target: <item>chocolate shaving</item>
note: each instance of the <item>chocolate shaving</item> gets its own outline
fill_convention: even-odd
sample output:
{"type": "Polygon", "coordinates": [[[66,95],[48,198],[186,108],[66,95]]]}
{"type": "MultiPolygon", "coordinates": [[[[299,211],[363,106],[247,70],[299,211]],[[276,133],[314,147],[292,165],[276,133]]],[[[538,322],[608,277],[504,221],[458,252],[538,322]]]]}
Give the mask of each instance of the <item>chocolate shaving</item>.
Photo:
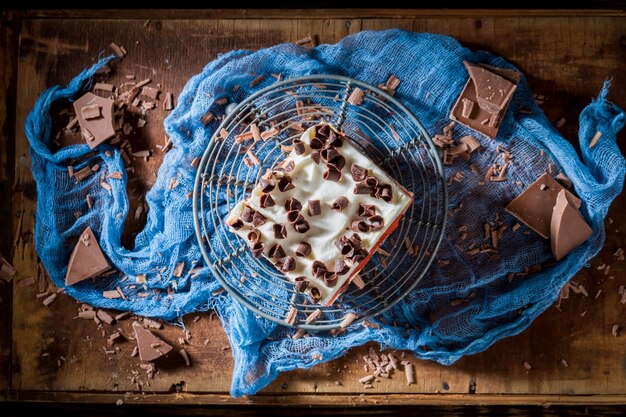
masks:
{"type": "Polygon", "coordinates": [[[291,180],[292,179],[285,175],[286,176],[281,177],[278,183],[278,187],[281,192],[285,192],[295,188],[291,181],[291,180]]]}
{"type": "Polygon", "coordinates": [[[372,216],[376,214],[376,207],[373,205],[369,205],[361,203],[359,206],[358,212],[358,216],[363,217],[368,217],[372,216]]]}
{"type": "Polygon", "coordinates": [[[301,257],[307,257],[311,252],[311,246],[309,243],[305,242],[301,242],[298,246],[295,251],[295,255],[301,257]]]}
{"type": "Polygon", "coordinates": [[[273,207],[275,205],[275,201],[273,199],[270,194],[262,194],[260,198],[260,207],[263,208],[273,207]]]}
{"type": "Polygon", "coordinates": [[[255,212],[255,210],[246,205],[243,210],[241,215],[241,219],[247,223],[249,223],[253,221],[253,216],[255,212]]]}
{"type": "Polygon", "coordinates": [[[269,249],[268,256],[271,258],[277,259],[281,259],[285,257],[287,255],[286,254],[284,250],[280,244],[275,244],[269,249]]]}
{"type": "Polygon", "coordinates": [[[309,200],[308,203],[308,215],[312,217],[321,214],[321,207],[320,200],[309,200]]]}
{"type": "Polygon", "coordinates": [[[356,184],[353,189],[353,193],[356,194],[370,194],[371,192],[371,188],[363,181],[356,183],[356,184]]]}
{"type": "Polygon", "coordinates": [[[299,276],[294,279],[294,285],[297,292],[302,293],[306,290],[309,284],[309,281],[307,277],[303,276],[299,276]]]}
{"type": "Polygon", "coordinates": [[[294,225],[295,230],[299,232],[300,233],[306,233],[310,228],[310,227],[309,223],[305,220],[304,220],[300,222],[296,222],[294,225]]]}
{"type": "Polygon", "coordinates": [[[270,178],[261,178],[259,181],[259,186],[261,191],[265,193],[268,193],[274,190],[276,184],[275,181],[270,178]]]}
{"type": "Polygon", "coordinates": [[[343,259],[338,259],[335,261],[334,268],[334,272],[338,275],[342,275],[346,274],[349,270],[350,269],[343,259]]]}
{"type": "Polygon", "coordinates": [[[319,278],[323,277],[326,272],[328,271],[327,268],[324,263],[318,260],[314,260],[312,266],[312,272],[314,277],[319,278]]]}
{"type": "Polygon", "coordinates": [[[296,262],[294,258],[291,256],[286,256],[283,262],[283,265],[281,269],[283,272],[287,272],[295,270],[296,266],[296,262]]]}
{"type": "Polygon", "coordinates": [[[253,219],[252,224],[255,228],[263,224],[267,221],[266,217],[259,212],[255,212],[253,216],[253,219]]]}
{"type": "Polygon", "coordinates": [[[313,163],[319,164],[320,162],[320,152],[318,151],[316,151],[311,153],[311,159],[315,162],[313,163]]]}
{"type": "Polygon", "coordinates": [[[322,295],[321,291],[317,287],[313,286],[310,290],[309,294],[313,302],[317,302],[321,299],[322,295]]]}
{"type": "Polygon", "coordinates": [[[356,232],[361,232],[365,233],[369,232],[370,228],[370,226],[363,220],[356,220],[351,223],[351,229],[356,232]]]}
{"type": "Polygon", "coordinates": [[[289,198],[285,203],[285,210],[289,212],[292,211],[298,211],[302,209],[302,204],[295,198],[289,198]]]}
{"type": "Polygon", "coordinates": [[[329,287],[333,287],[336,285],[338,277],[336,273],[328,271],[324,275],[324,281],[325,285],[329,287]]]}
{"type": "Polygon", "coordinates": [[[253,255],[254,256],[258,258],[262,253],[265,246],[265,243],[261,242],[258,242],[253,245],[251,250],[253,255]]]}
{"type": "Polygon", "coordinates": [[[348,203],[348,199],[344,196],[343,196],[339,198],[334,202],[333,203],[331,207],[332,209],[333,210],[337,212],[341,212],[347,207],[348,203]]]}
{"type": "Polygon", "coordinates": [[[326,171],[322,174],[324,179],[329,181],[338,182],[341,178],[341,172],[331,166],[328,166],[326,171]]]}
{"type": "Polygon", "coordinates": [[[284,224],[274,224],[273,227],[274,235],[275,239],[285,239],[287,236],[287,230],[284,224]]]}
{"type": "Polygon", "coordinates": [[[367,169],[360,166],[356,164],[352,164],[351,167],[351,174],[353,179],[357,182],[362,181],[367,177],[368,171],[367,169]]]}

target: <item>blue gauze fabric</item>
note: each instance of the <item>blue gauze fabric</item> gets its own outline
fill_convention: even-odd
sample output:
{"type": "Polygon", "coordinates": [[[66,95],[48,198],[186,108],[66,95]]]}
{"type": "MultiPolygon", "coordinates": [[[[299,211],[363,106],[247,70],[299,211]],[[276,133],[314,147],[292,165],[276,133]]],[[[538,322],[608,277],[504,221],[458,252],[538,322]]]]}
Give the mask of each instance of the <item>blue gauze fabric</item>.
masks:
{"type": "MultiPolygon", "coordinates": [[[[464,202],[464,210],[451,213],[438,259],[449,259],[449,265],[435,263],[414,291],[377,321],[379,329],[353,324],[345,334],[335,337],[323,333],[296,340],[287,337],[288,329],[256,316],[224,293],[211,296],[220,287],[203,264],[193,228],[191,199],[187,198],[196,173],[189,163],[204,152],[219,122],[215,121],[205,128],[199,120],[209,109],[219,116],[225,108],[215,102],[224,96],[234,103],[275,81],[270,73],[281,73],[286,78],[318,73],[342,74],[377,86],[392,74],[402,80],[395,96],[419,118],[431,135],[439,133],[468,77],[462,60],[487,63],[498,67],[515,68],[505,60],[482,51],[472,52],[450,37],[393,30],[352,34],[336,44],[307,49],[289,43],[257,51],[233,51],[219,56],[188,82],[164,126],[174,145],[159,168],[158,179],[145,198],[149,207],[147,223],[130,251],[121,246],[121,237],[129,206],[126,194],[127,174],[121,179],[107,179],[113,189],[109,192],[99,186],[101,174],[125,170],[118,148],[101,144],[90,157],[87,145],[71,145],[53,153],[48,146],[51,141],[50,105],[56,100],[79,98],[92,74],[110,57],[78,75],[66,88],[54,87],[42,94],[28,118],[25,129],[31,145],[32,171],[37,184],[36,250],[55,284],[62,288],[72,246],[86,226],[92,226],[107,257],[121,274],[64,288],[70,296],[98,307],[132,311],[138,314],[172,320],[184,313],[215,308],[231,343],[235,364],[231,392],[233,396],[256,393],[283,371],[307,367],[339,357],[351,347],[374,341],[385,347],[410,350],[418,357],[449,365],[464,355],[481,352],[498,340],[521,332],[557,299],[562,286],[601,249],[605,238],[603,220],[612,201],[622,190],[626,164],[616,144],[616,133],[624,126],[624,111],[606,100],[608,83],[580,115],[581,161],[571,144],[558,134],[535,103],[525,79],[520,82],[496,141],[479,136],[483,150],[472,155],[469,163],[459,159],[445,168],[448,178],[461,170],[466,180],[450,182],[450,209],[464,202]],[[503,207],[546,170],[554,163],[554,175],[563,171],[572,181],[583,203],[581,211],[593,229],[593,236],[561,261],[555,263],[548,242],[534,233],[510,232],[516,221],[503,207]],[[500,259],[468,255],[454,246],[460,224],[468,225],[468,242],[482,243],[482,226],[497,216],[508,227],[500,243],[500,259]],[[482,174],[494,161],[497,145],[504,146],[515,156],[507,174],[509,181],[481,187],[469,167],[472,162],[482,174]],[[70,158],[84,158],[74,169],[99,163],[99,171],[77,184],[68,177],[66,166],[70,158]],[[507,275],[537,264],[547,265],[540,271],[508,282],[507,275]],[[102,290],[122,286],[129,300],[102,298],[102,290]],[[171,275],[177,263],[184,261],[187,269],[179,279],[171,275]],[[129,288],[141,272],[149,275],[145,285],[129,288]],[[266,76],[259,85],[248,87],[258,73],[266,76]],[[202,267],[197,278],[191,278],[188,271],[195,266],[202,267]],[[88,209],[85,199],[87,192],[94,198],[94,208],[88,209]],[[589,143],[598,131],[603,135],[592,149],[589,143]],[[171,177],[179,180],[177,188],[168,189],[171,177]],[[518,111],[522,106],[531,110],[530,114],[518,111]],[[465,299],[464,304],[450,303],[456,299],[465,299]],[[74,211],[85,213],[76,220],[74,211]]],[[[473,133],[460,125],[453,130],[456,138],[473,133]]]]}

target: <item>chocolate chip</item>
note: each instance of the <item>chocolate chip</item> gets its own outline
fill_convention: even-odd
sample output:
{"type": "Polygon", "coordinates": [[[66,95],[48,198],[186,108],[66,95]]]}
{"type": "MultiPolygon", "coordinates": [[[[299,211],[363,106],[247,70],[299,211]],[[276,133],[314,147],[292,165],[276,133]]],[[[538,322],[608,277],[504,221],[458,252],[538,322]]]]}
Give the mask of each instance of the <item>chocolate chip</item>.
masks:
{"type": "Polygon", "coordinates": [[[285,175],[284,177],[280,178],[279,182],[278,183],[278,187],[281,192],[285,192],[295,188],[291,181],[291,178],[285,175]]]}
{"type": "Polygon", "coordinates": [[[253,216],[252,224],[255,228],[263,224],[267,221],[266,217],[259,212],[255,212],[253,216]]]}
{"type": "Polygon", "coordinates": [[[327,269],[324,263],[318,260],[315,260],[312,265],[312,273],[314,277],[319,278],[323,276],[327,271],[327,269]]]}
{"type": "Polygon", "coordinates": [[[367,169],[356,164],[352,164],[351,167],[351,174],[353,179],[357,182],[362,181],[366,178],[368,171],[367,169]]]}
{"type": "Polygon", "coordinates": [[[356,232],[362,232],[364,233],[369,232],[370,228],[368,224],[363,220],[356,220],[351,223],[351,229],[356,232]]]}
{"type": "Polygon", "coordinates": [[[329,181],[338,182],[341,178],[341,172],[332,167],[327,167],[327,170],[323,173],[323,177],[324,179],[329,181]]]}
{"type": "Polygon", "coordinates": [[[290,160],[285,166],[284,168],[286,172],[290,172],[294,170],[295,166],[295,162],[292,160],[290,160]]]}
{"type": "Polygon", "coordinates": [[[333,287],[336,285],[338,277],[336,273],[328,271],[324,275],[324,281],[325,285],[329,287],[333,287]]]}
{"type": "Polygon", "coordinates": [[[262,192],[267,193],[271,192],[275,187],[276,184],[274,180],[270,178],[261,178],[259,181],[259,185],[262,192]]]}
{"type": "Polygon", "coordinates": [[[369,217],[375,215],[376,211],[376,207],[373,205],[369,205],[361,203],[359,206],[358,212],[358,216],[363,217],[369,217]]]}
{"type": "Polygon", "coordinates": [[[254,213],[255,213],[255,210],[246,205],[243,210],[241,216],[242,220],[248,223],[252,222],[254,213]]]}
{"type": "Polygon", "coordinates": [[[301,155],[305,153],[305,146],[299,139],[295,139],[292,141],[294,152],[295,150],[296,155],[301,155]]]}
{"type": "Polygon", "coordinates": [[[341,259],[337,259],[335,262],[334,267],[334,272],[339,275],[343,275],[347,273],[348,272],[350,268],[346,265],[345,261],[341,259]]]}
{"type": "Polygon", "coordinates": [[[301,222],[305,219],[304,218],[297,210],[292,210],[287,213],[287,219],[289,223],[293,224],[297,222],[301,222]]]}
{"type": "Polygon", "coordinates": [[[258,242],[254,244],[251,250],[253,255],[254,256],[258,258],[262,253],[265,246],[266,245],[262,242],[258,242]]]}
{"type": "Polygon", "coordinates": [[[292,256],[288,256],[284,258],[283,264],[281,269],[283,272],[287,272],[295,270],[296,266],[296,262],[294,258],[292,256]]]}
{"type": "Polygon", "coordinates": [[[285,251],[284,250],[280,244],[275,244],[270,248],[268,252],[268,256],[271,258],[277,259],[281,259],[285,257],[286,255],[285,251]]]}
{"type": "Polygon", "coordinates": [[[306,257],[310,254],[311,250],[311,246],[309,243],[305,242],[301,242],[298,246],[295,251],[296,256],[302,257],[306,257]]]}
{"type": "Polygon", "coordinates": [[[270,194],[262,194],[260,198],[260,204],[261,208],[265,208],[272,207],[275,205],[275,201],[273,199],[270,194]]]}
{"type": "Polygon", "coordinates": [[[299,276],[294,279],[295,283],[294,281],[295,288],[297,292],[302,293],[306,290],[309,284],[309,281],[307,277],[303,276],[299,276]]]}
{"type": "Polygon", "coordinates": [[[317,164],[321,163],[320,162],[320,152],[318,151],[314,151],[316,152],[312,152],[311,155],[312,160],[317,164]]]}
{"type": "Polygon", "coordinates": [[[237,218],[228,225],[234,229],[234,230],[238,230],[242,228],[244,225],[243,221],[241,219],[237,218]]]}
{"type": "Polygon", "coordinates": [[[275,239],[283,239],[287,237],[287,230],[284,224],[274,224],[273,227],[274,235],[275,239]]]}
{"type": "Polygon", "coordinates": [[[308,215],[312,217],[321,214],[321,209],[320,200],[309,200],[308,203],[308,215]]]}
{"type": "Polygon", "coordinates": [[[363,180],[362,182],[358,182],[354,187],[353,192],[355,194],[370,194],[371,190],[371,189],[363,180]]]}
{"type": "Polygon", "coordinates": [[[313,286],[310,290],[309,294],[310,294],[311,299],[313,302],[317,302],[321,299],[322,295],[320,290],[319,289],[319,288],[313,286]]]}
{"type": "Polygon", "coordinates": [[[289,212],[290,211],[298,211],[302,209],[302,205],[300,201],[293,197],[288,199],[285,203],[285,210],[289,212]]]}
{"type": "Polygon", "coordinates": [[[384,225],[384,220],[382,216],[378,215],[375,215],[368,218],[367,221],[372,230],[376,230],[382,228],[384,225]]]}
{"type": "Polygon", "coordinates": [[[252,230],[247,234],[247,238],[249,242],[253,243],[253,244],[258,242],[260,238],[260,232],[256,230],[252,230]]]}
{"type": "Polygon", "coordinates": [[[310,147],[315,150],[321,150],[325,145],[325,141],[317,137],[314,137],[310,142],[310,147]]]}
{"type": "Polygon", "coordinates": [[[300,233],[306,233],[310,228],[310,227],[309,223],[305,220],[301,221],[303,222],[296,222],[294,225],[295,230],[299,232],[300,233]]]}
{"type": "Polygon", "coordinates": [[[335,202],[333,202],[331,206],[332,210],[339,212],[341,212],[347,207],[348,203],[348,199],[344,196],[338,198],[335,202]]]}

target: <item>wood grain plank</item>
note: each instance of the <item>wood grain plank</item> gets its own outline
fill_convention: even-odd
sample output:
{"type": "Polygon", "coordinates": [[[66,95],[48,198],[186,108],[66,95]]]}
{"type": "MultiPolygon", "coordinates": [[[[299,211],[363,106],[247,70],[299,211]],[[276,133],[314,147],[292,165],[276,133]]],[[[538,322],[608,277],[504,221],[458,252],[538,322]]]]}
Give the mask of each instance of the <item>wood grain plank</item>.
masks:
{"type": "MultiPolygon", "coordinates": [[[[143,20],[26,20],[23,27],[19,63],[17,126],[21,126],[36,97],[47,86],[68,81],[79,69],[87,65],[113,40],[128,47],[130,55],[119,65],[117,77],[134,72],[138,77],[150,75],[167,90],[178,94],[188,79],[219,53],[238,48],[255,49],[300,38],[308,32],[319,34],[321,42],[334,42],[355,31],[395,27],[453,35],[471,48],[484,48],[507,57],[525,72],[534,90],[550,97],[543,106],[550,120],[568,119],[560,131],[568,137],[575,138],[578,112],[597,93],[604,77],[615,75],[611,97],[625,108],[626,80],[618,77],[626,58],[626,27],[624,17],[517,17],[508,14],[466,15],[419,15],[397,11],[383,19],[340,18],[290,19],[278,12],[256,15],[255,19],[171,20],[154,18],[146,27],[143,20]]],[[[610,334],[610,325],[619,321],[625,307],[618,302],[617,288],[624,283],[625,265],[611,260],[611,254],[624,242],[619,230],[626,230],[626,219],[618,214],[626,207],[625,197],[621,195],[609,214],[613,221],[608,233],[606,247],[591,265],[610,262],[615,279],[611,280],[593,268],[580,271],[575,280],[584,283],[592,297],[576,296],[564,303],[561,312],[551,308],[523,334],[501,341],[485,353],[464,358],[450,368],[427,361],[417,361],[417,384],[408,387],[402,374],[375,384],[374,390],[366,390],[356,381],[364,374],[362,357],[367,347],[353,348],[344,358],[308,369],[283,374],[254,400],[282,403],[284,397],[303,404],[311,398],[345,402],[359,393],[377,401],[449,401],[486,403],[498,401],[528,403],[582,401],[577,395],[595,395],[592,401],[619,402],[626,393],[626,371],[622,361],[626,353],[624,343],[610,334]],[[526,360],[534,366],[529,373],[522,365],[526,360]],[[598,301],[592,298],[599,288],[604,294],[598,301]],[[471,383],[478,394],[468,395],[471,383]],[[561,359],[567,360],[569,368],[561,366],[561,359]],[[286,394],[307,394],[301,397],[286,394]]],[[[192,356],[193,367],[184,367],[179,357],[159,367],[161,373],[149,381],[134,359],[129,358],[132,343],[121,344],[119,354],[106,356],[103,351],[106,337],[91,323],[71,319],[77,310],[74,302],[63,295],[47,310],[34,300],[34,288],[14,289],[14,364],[13,385],[20,398],[113,399],[116,394],[97,393],[137,389],[128,377],[137,370],[146,391],[165,393],[182,380],[185,392],[218,394],[198,395],[198,402],[226,402],[233,364],[220,323],[204,313],[196,324],[189,315],[185,320],[194,338],[186,348],[192,356]]],[[[23,190],[14,192],[14,213],[23,213],[14,261],[22,274],[33,274],[36,259],[31,240],[35,203],[23,190]]],[[[152,173],[160,163],[159,153],[146,164],[139,162],[131,193],[142,194],[154,181],[152,173]]],[[[154,114],[140,139],[149,147],[162,142],[162,115],[154,114]]],[[[140,396],[142,401],[158,402],[194,398],[172,394],[140,396]]],[[[16,166],[16,183],[27,184],[31,181],[28,167],[16,166]]],[[[181,329],[169,326],[159,334],[172,343],[181,335],[181,329]]],[[[26,140],[21,130],[17,133],[16,155],[27,153],[26,140]]],[[[106,335],[118,327],[129,335],[130,320],[104,330],[106,335]]],[[[127,246],[142,224],[128,226],[127,246]]]]}

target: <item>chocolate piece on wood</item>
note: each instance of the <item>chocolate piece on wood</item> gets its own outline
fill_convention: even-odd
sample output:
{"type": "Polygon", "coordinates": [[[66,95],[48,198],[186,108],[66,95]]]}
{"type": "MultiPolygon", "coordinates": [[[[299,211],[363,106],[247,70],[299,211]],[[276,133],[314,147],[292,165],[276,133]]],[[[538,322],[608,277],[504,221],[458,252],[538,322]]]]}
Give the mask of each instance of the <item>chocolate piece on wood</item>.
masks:
{"type": "Polygon", "coordinates": [[[114,101],[110,99],[104,98],[88,92],[73,103],[74,109],[84,136],[88,138],[87,143],[91,149],[111,138],[115,136],[113,112],[114,101]],[[99,109],[100,117],[95,117],[95,108],[99,109]],[[85,107],[85,113],[82,112],[85,107]]]}
{"type": "Polygon", "coordinates": [[[550,228],[551,244],[551,248],[556,260],[560,260],[570,252],[589,238],[592,234],[592,230],[578,210],[567,196],[568,191],[564,189],[558,193],[552,214],[550,228]]]}
{"type": "Polygon", "coordinates": [[[134,331],[134,334],[138,349],[140,360],[148,362],[153,361],[163,356],[173,349],[172,347],[156,336],[149,330],[144,328],[139,322],[134,322],[132,326],[134,331]]]}
{"type": "Polygon", "coordinates": [[[465,66],[469,74],[469,78],[451,111],[450,118],[459,122],[470,128],[491,138],[495,138],[513,95],[520,80],[521,74],[513,70],[498,68],[483,64],[474,64],[464,61],[465,66]]]}
{"type": "MultiPolygon", "coordinates": [[[[556,205],[557,195],[565,188],[560,184],[547,173],[545,173],[532,184],[521,194],[512,201],[506,206],[506,210],[544,238],[549,239],[553,207],[556,205]]],[[[566,196],[570,202],[575,208],[579,208],[581,204],[581,200],[576,197],[570,192],[566,190],[566,196]]]]}
{"type": "Polygon", "coordinates": [[[91,229],[87,227],[80,237],[72,253],[69,261],[68,268],[65,279],[65,285],[73,285],[77,283],[102,274],[112,268],[111,267],[104,255],[91,229]]]}

